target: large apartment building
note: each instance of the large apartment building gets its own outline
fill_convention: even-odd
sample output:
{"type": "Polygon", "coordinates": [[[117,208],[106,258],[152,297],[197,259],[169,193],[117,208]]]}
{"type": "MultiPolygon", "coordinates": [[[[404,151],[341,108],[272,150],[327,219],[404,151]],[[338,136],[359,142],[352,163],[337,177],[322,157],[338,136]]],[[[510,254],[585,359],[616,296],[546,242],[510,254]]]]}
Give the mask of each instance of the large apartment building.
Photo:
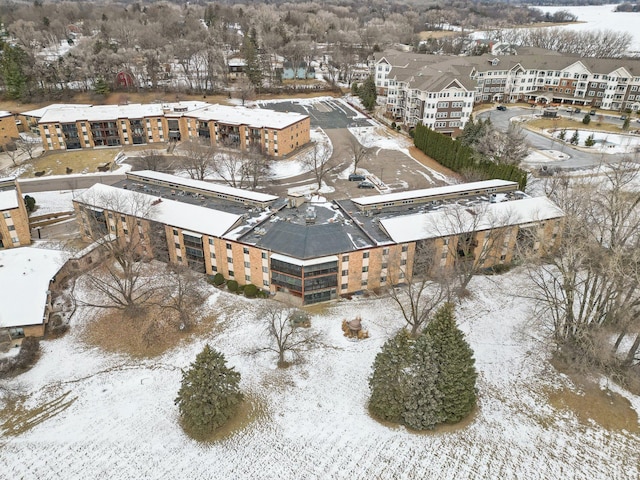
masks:
{"type": "Polygon", "coordinates": [[[27,124],[36,126],[46,150],[69,150],[111,146],[154,144],[185,140],[200,140],[212,145],[256,151],[275,157],[286,156],[310,141],[310,120],[308,116],[295,113],[286,113],[263,109],[225,106],[194,101],[159,104],[95,105],[54,105],[22,114],[27,124]]]}
{"type": "Polygon", "coordinates": [[[442,133],[456,135],[468,120],[473,103],[488,102],[524,102],[544,104],[564,104],[597,108],[616,111],[640,111],[640,60],[618,59],[578,58],[540,49],[523,49],[519,55],[486,55],[475,57],[452,57],[387,51],[375,54],[371,67],[378,90],[379,102],[385,106],[389,115],[411,127],[420,122],[442,133]]]}
{"type": "Polygon", "coordinates": [[[413,271],[416,252],[424,252],[434,269],[451,269],[460,262],[471,262],[485,268],[513,261],[519,243],[534,251],[543,252],[556,247],[561,237],[563,212],[546,197],[532,198],[517,190],[517,183],[497,180],[319,203],[301,203],[298,197],[284,198],[148,171],[127,173],[127,179],[113,186],[97,184],[74,199],[82,233],[87,237],[110,234],[122,241],[141,243],[141,253],[163,261],[186,265],[208,275],[219,273],[242,284],[253,284],[270,293],[284,292],[303,305],[330,300],[339,296],[400,284],[413,271]]]}
{"type": "Polygon", "coordinates": [[[0,178],[0,249],[5,249],[28,245],[31,243],[31,239],[28,216],[19,185],[15,178],[0,178]]]}

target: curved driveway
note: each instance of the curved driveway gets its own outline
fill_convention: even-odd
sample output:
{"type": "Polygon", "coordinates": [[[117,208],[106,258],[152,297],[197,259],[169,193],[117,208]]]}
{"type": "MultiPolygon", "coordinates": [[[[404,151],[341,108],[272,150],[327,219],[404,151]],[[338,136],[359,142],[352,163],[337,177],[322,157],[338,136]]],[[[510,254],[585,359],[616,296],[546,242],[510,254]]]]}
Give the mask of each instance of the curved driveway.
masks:
{"type": "MultiPolygon", "coordinates": [[[[543,165],[559,168],[568,169],[574,169],[589,168],[602,163],[613,163],[622,161],[626,154],[608,154],[588,152],[554,140],[548,137],[525,128],[522,129],[532,149],[537,150],[557,150],[569,155],[569,159],[542,163],[528,162],[528,164],[536,166],[543,165]]],[[[495,109],[479,113],[476,118],[490,118],[492,123],[499,129],[503,131],[507,129],[510,120],[519,117],[531,117],[534,113],[539,115],[541,111],[540,107],[535,109],[518,107],[508,107],[506,111],[500,111],[495,109]]],[[[617,123],[622,123],[616,118],[617,123]]],[[[582,114],[573,114],[579,116],[582,114]]]]}

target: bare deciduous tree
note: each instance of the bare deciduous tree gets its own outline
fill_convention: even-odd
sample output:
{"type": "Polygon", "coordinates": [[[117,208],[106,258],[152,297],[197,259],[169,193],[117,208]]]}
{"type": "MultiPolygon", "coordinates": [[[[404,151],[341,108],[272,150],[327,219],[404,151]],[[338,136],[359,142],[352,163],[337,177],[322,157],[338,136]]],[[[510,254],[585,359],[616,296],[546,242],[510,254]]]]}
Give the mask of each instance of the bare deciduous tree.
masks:
{"type": "Polygon", "coordinates": [[[349,146],[353,157],[354,165],[353,174],[357,173],[357,170],[360,163],[367,158],[368,153],[368,149],[361,144],[354,136],[350,141],[349,146]]]}
{"type": "Polygon", "coordinates": [[[565,212],[563,239],[557,254],[543,260],[530,263],[530,276],[535,286],[532,296],[536,299],[540,314],[550,319],[554,341],[560,347],[569,347],[573,353],[589,361],[608,362],[626,367],[636,362],[640,343],[640,326],[637,319],[640,314],[640,196],[633,182],[639,177],[638,165],[622,164],[608,167],[604,178],[572,178],[560,176],[550,180],[548,194],[565,212]],[[618,352],[624,345],[627,353],[618,352]]]}
{"type": "Polygon", "coordinates": [[[180,146],[180,151],[182,155],[180,161],[181,165],[192,179],[203,180],[215,170],[214,163],[215,150],[212,146],[196,140],[184,141],[180,146]]]}
{"type": "Polygon", "coordinates": [[[399,255],[391,259],[390,269],[403,274],[402,282],[407,284],[403,287],[390,286],[388,290],[390,296],[399,307],[407,325],[410,329],[410,334],[415,337],[427,324],[432,314],[449,295],[449,278],[443,271],[434,267],[435,248],[432,242],[417,242],[411,263],[403,263],[399,255]]]}
{"type": "Polygon", "coordinates": [[[154,235],[144,234],[141,225],[137,225],[137,219],[149,218],[154,205],[150,202],[150,197],[135,192],[100,194],[90,197],[86,191],[81,200],[87,207],[81,207],[83,228],[88,237],[106,251],[106,260],[87,273],[87,281],[99,294],[90,298],[78,300],[78,304],[102,308],[122,310],[127,315],[134,316],[150,303],[156,291],[149,265],[145,260],[151,258],[152,247],[149,243],[154,235]],[[126,212],[125,216],[114,212],[126,212]],[[116,238],[115,232],[121,233],[116,238]]]}
{"type": "Polygon", "coordinates": [[[313,142],[311,154],[305,159],[305,166],[310,169],[314,176],[319,189],[321,189],[323,181],[328,174],[337,168],[337,165],[330,165],[330,155],[323,145],[319,145],[317,142],[313,142]]]}
{"type": "Polygon", "coordinates": [[[278,368],[285,368],[292,362],[297,360],[307,351],[319,345],[318,335],[309,328],[302,325],[308,320],[307,314],[298,309],[285,307],[273,301],[267,301],[259,313],[261,319],[265,326],[265,332],[270,345],[255,349],[253,353],[262,352],[275,352],[278,356],[278,368]]]}
{"type": "Polygon", "coordinates": [[[168,265],[168,278],[171,284],[165,288],[166,294],[159,305],[164,309],[172,310],[178,313],[180,322],[178,326],[180,330],[188,330],[192,327],[194,318],[197,308],[201,306],[206,299],[206,295],[202,285],[202,278],[197,276],[195,272],[186,266],[180,265],[168,265]]]}

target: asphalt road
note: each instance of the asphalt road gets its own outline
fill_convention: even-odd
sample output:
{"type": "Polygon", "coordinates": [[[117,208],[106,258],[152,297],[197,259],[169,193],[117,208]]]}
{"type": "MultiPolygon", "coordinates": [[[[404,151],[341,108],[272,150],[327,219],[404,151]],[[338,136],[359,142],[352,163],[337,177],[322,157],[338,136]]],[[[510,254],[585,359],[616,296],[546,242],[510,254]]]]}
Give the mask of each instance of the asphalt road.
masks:
{"type": "MultiPolygon", "coordinates": [[[[523,129],[531,148],[537,150],[556,150],[569,155],[569,159],[543,163],[539,164],[564,169],[576,169],[589,168],[602,163],[613,163],[620,162],[625,158],[625,154],[605,154],[588,152],[554,140],[541,134],[533,132],[527,129],[523,129]]],[[[483,112],[477,115],[477,118],[490,118],[492,123],[499,129],[505,131],[508,127],[510,120],[519,117],[530,117],[534,114],[541,115],[541,109],[514,107],[508,107],[506,111],[492,110],[483,112]]],[[[605,121],[622,125],[618,117],[605,116],[605,121]]],[[[573,114],[573,116],[583,117],[584,113],[573,114]]],[[[572,116],[567,112],[559,112],[563,115],[572,116]]]]}

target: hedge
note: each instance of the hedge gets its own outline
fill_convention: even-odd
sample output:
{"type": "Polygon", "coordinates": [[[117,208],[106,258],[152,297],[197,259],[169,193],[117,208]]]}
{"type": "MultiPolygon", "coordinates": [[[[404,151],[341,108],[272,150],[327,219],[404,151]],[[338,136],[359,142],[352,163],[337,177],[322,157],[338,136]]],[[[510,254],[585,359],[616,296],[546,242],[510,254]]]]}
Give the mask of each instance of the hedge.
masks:
{"type": "Polygon", "coordinates": [[[514,165],[500,164],[487,160],[477,161],[474,157],[475,150],[456,141],[452,138],[436,132],[419,123],[414,130],[414,145],[424,153],[432,158],[442,165],[458,173],[471,170],[479,173],[483,176],[491,179],[496,178],[504,180],[518,182],[520,190],[525,191],[527,179],[527,172],[514,165]]]}

